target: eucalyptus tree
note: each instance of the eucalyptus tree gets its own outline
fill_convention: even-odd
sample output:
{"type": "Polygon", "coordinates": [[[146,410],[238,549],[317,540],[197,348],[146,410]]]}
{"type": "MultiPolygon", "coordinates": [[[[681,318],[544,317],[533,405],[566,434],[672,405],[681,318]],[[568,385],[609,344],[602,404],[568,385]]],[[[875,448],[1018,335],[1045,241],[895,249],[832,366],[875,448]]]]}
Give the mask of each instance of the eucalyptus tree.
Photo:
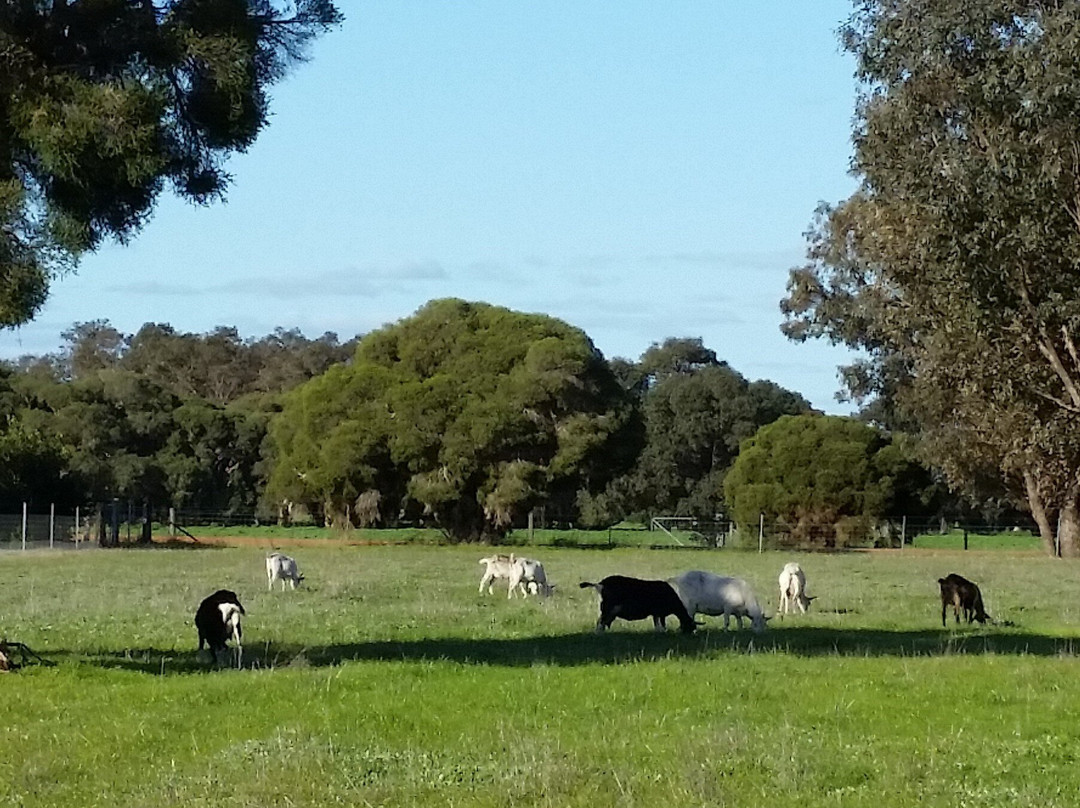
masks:
{"type": "Polygon", "coordinates": [[[1080,555],[1080,183],[1080,154],[1075,133],[1080,116],[1080,4],[1026,0],[862,0],[841,33],[844,46],[856,57],[863,88],[856,112],[853,169],[861,184],[848,200],[822,210],[810,234],[809,264],[792,272],[786,301],[787,333],[797,340],[820,335],[866,349],[869,362],[848,371],[851,381],[891,391],[903,415],[918,420],[927,457],[943,470],[955,487],[978,493],[995,488],[1027,504],[1049,549],[1057,542],[1063,555],[1080,555]]]}
{"type": "Polygon", "coordinates": [[[111,238],[123,241],[136,233],[152,212],[156,199],[165,187],[198,204],[222,198],[230,180],[223,163],[229,153],[248,149],[269,120],[268,88],[304,55],[311,39],[342,19],[331,0],[158,0],[7,0],[0,17],[0,327],[18,325],[31,319],[45,301],[51,277],[74,266],[79,256],[111,238]]]}
{"type": "Polygon", "coordinates": [[[273,469],[266,489],[270,500],[303,502],[338,524],[396,519],[401,509],[420,508],[452,538],[497,540],[515,520],[534,506],[601,488],[621,467],[613,461],[633,420],[633,404],[585,333],[551,317],[519,313],[486,304],[441,299],[428,304],[411,317],[361,338],[351,365],[337,365],[286,395],[282,412],[272,422],[273,469]]]}

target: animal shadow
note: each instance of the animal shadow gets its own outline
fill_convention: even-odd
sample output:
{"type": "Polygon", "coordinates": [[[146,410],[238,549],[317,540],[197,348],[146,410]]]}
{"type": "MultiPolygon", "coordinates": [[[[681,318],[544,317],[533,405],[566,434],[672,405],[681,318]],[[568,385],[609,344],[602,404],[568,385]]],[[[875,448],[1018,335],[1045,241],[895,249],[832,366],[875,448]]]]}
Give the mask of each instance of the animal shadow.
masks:
{"type": "MultiPolygon", "coordinates": [[[[954,631],[937,629],[898,631],[780,626],[757,636],[750,631],[730,632],[708,628],[691,635],[635,630],[614,630],[604,634],[580,633],[518,638],[481,638],[443,637],[408,640],[382,640],[322,645],[308,645],[281,643],[245,644],[243,670],[261,670],[288,667],[324,667],[366,661],[430,662],[443,660],[465,664],[511,667],[596,665],[660,660],[672,658],[716,658],[734,654],[779,653],[803,657],[838,656],[904,657],[997,654],[1044,656],[1071,656],[1080,653],[1080,638],[1025,633],[1011,627],[954,631]]],[[[143,648],[86,655],[69,651],[49,651],[49,657],[157,675],[203,674],[229,671],[228,665],[216,666],[197,656],[194,650],[143,648]]]]}

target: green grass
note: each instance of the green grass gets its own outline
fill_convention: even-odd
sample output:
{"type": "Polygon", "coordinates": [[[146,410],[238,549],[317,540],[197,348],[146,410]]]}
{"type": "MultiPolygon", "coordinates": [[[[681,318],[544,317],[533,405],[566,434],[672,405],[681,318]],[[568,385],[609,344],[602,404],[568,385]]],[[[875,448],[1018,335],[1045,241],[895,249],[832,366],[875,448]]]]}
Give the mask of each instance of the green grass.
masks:
{"type": "Polygon", "coordinates": [[[1080,632],[1079,565],[1031,555],[973,552],[808,554],[536,549],[558,589],[549,602],[477,595],[482,548],[402,546],[320,547],[297,544],[293,550],[310,585],[295,592],[266,592],[260,547],[0,553],[0,633],[28,644],[55,663],[0,676],[0,806],[323,806],[327,805],[598,806],[756,806],[792,801],[808,806],[1068,806],[1080,791],[1080,689],[1076,686],[1080,632]],[[788,560],[800,561],[818,598],[810,615],[773,620],[764,636],[724,631],[714,617],[694,636],[653,634],[646,623],[617,623],[606,636],[590,633],[597,615],[595,594],[575,584],[616,572],[661,578],[692,567],[742,574],[773,607],[778,569],[788,560]],[[192,616],[199,599],[220,586],[237,590],[246,607],[244,670],[216,669],[195,658],[192,616]],[[980,583],[996,626],[941,629],[936,578],[955,570],[980,583]]]}
{"type": "MultiPolygon", "coordinates": [[[[1040,537],[1028,531],[1008,532],[985,534],[967,533],[968,550],[1022,550],[1039,551],[1041,547],[1040,537]]],[[[953,530],[946,534],[934,533],[922,534],[914,537],[913,546],[922,549],[941,549],[960,550],[964,548],[964,530],[953,530]]]]}

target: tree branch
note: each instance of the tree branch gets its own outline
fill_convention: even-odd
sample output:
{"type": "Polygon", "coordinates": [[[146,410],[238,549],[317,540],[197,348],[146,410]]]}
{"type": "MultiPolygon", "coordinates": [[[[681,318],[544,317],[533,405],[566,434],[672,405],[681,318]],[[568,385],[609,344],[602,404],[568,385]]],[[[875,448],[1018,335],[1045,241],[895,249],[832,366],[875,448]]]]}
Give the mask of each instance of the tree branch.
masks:
{"type": "Polygon", "coordinates": [[[1047,393],[1039,391],[1035,391],[1036,395],[1053,403],[1059,407],[1065,410],[1076,414],[1080,414],[1080,406],[1073,405],[1059,398],[1047,393]]]}

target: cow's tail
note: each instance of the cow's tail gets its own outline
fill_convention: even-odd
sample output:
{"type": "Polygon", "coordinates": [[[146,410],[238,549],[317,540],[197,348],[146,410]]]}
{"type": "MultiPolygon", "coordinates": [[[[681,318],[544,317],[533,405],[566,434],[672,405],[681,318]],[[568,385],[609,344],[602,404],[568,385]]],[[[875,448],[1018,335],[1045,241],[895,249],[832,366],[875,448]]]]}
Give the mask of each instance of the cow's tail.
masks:
{"type": "Polygon", "coordinates": [[[592,587],[600,591],[602,588],[601,584],[584,581],[579,583],[579,587],[583,589],[592,587]]]}

